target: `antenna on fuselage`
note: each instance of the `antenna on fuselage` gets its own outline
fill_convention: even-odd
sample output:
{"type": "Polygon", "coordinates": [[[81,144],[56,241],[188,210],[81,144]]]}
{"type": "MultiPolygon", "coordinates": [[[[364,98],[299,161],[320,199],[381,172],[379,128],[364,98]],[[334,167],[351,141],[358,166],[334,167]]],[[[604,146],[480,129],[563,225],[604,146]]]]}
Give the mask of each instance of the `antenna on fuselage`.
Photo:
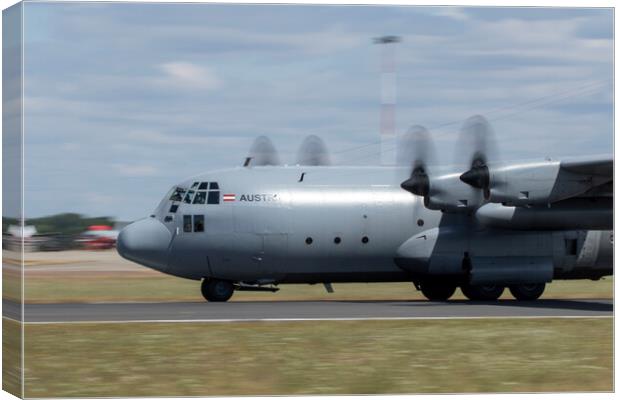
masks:
{"type": "Polygon", "coordinates": [[[243,167],[247,167],[249,166],[252,159],[252,157],[246,157],[244,163],[243,162],[243,167]]]}

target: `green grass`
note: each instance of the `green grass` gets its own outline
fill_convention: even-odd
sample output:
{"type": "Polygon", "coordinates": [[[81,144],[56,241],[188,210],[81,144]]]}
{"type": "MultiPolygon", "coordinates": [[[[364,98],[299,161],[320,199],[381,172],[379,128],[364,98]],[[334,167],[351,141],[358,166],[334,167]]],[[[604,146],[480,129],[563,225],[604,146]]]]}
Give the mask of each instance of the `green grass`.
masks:
{"type": "Polygon", "coordinates": [[[593,319],[528,319],[294,322],[200,323],[59,324],[26,326],[26,397],[154,396],[185,396],[398,393],[595,391],[611,391],[613,387],[612,318],[593,319]]]}
{"type": "MultiPolygon", "coordinates": [[[[26,302],[46,303],[51,302],[135,301],[204,301],[200,293],[200,282],[167,276],[163,274],[139,276],[107,275],[103,276],[83,274],[73,276],[65,273],[56,276],[34,277],[25,277],[25,296],[26,302]]],[[[411,283],[372,283],[370,284],[334,284],[335,293],[327,293],[322,285],[280,285],[281,290],[276,293],[236,292],[231,301],[270,300],[278,301],[289,300],[384,300],[423,299],[421,293],[415,290],[411,283]]],[[[549,284],[543,298],[613,298],[613,279],[608,278],[600,281],[579,280],[575,281],[557,281],[549,284]]],[[[5,289],[4,296],[11,298],[12,291],[5,289]]],[[[504,294],[504,298],[512,298],[507,289],[504,294]]],[[[464,298],[459,290],[454,298],[464,298]]]]}
{"type": "Polygon", "coordinates": [[[21,251],[19,252],[2,249],[2,286],[3,298],[9,298],[17,301],[21,301],[22,297],[21,273],[22,271],[19,267],[22,261],[22,256],[21,251]]]}
{"type": "Polygon", "coordinates": [[[3,318],[2,323],[2,389],[16,396],[21,397],[21,324],[7,319],[3,318]]]}
{"type": "Polygon", "coordinates": [[[200,292],[200,282],[170,277],[164,275],[124,276],[120,272],[118,277],[81,274],[73,277],[67,275],[26,278],[24,292],[26,302],[35,303],[68,302],[121,301],[194,301],[202,299],[200,292]]]}
{"type": "Polygon", "coordinates": [[[3,270],[2,285],[2,290],[3,298],[10,299],[21,303],[22,294],[21,287],[21,276],[14,273],[10,273],[3,270]]]}

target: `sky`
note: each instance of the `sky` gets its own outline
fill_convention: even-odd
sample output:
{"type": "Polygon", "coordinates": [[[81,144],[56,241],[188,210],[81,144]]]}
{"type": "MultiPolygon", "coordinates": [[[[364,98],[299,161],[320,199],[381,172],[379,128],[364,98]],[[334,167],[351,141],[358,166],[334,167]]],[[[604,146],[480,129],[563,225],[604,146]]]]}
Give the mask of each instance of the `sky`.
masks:
{"type": "Polygon", "coordinates": [[[613,17],[611,9],[318,6],[110,3],[36,3],[25,3],[24,25],[25,195],[25,213],[30,218],[67,211],[131,221],[150,214],[166,191],[175,183],[203,171],[241,165],[255,137],[267,134],[278,149],[283,162],[294,164],[296,151],[305,136],[316,133],[326,142],[335,164],[379,164],[380,50],[371,38],[389,34],[403,37],[396,49],[397,71],[396,132],[402,133],[415,123],[426,126],[434,138],[441,162],[450,162],[455,156],[458,133],[464,120],[474,114],[485,115],[493,127],[501,160],[611,153],[613,140],[613,17]]]}

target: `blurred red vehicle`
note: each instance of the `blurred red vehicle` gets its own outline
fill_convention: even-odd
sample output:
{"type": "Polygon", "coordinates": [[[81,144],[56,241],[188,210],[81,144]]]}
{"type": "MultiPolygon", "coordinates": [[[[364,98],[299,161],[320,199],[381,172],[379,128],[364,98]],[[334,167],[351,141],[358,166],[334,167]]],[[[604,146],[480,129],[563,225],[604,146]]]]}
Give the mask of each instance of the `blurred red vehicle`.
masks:
{"type": "Polygon", "coordinates": [[[92,225],[82,234],[80,236],[77,240],[83,249],[90,250],[103,250],[115,247],[118,235],[118,231],[113,229],[111,226],[103,225],[92,225]]]}

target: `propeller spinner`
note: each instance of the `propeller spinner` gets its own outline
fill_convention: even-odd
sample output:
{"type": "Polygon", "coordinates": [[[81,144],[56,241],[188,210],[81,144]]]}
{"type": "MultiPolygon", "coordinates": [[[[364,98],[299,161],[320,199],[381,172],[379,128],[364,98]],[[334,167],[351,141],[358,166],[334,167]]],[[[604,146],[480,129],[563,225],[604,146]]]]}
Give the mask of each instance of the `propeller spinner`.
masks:
{"type": "MultiPolygon", "coordinates": [[[[497,148],[495,142],[493,131],[488,121],[480,115],[476,115],[466,120],[461,130],[458,149],[470,149],[471,156],[468,163],[471,168],[459,176],[461,181],[475,188],[484,190],[485,198],[489,188],[490,176],[489,169],[487,165],[489,155],[497,155],[497,148]]],[[[461,155],[466,153],[458,153],[457,158],[461,155]]]]}
{"type": "Polygon", "coordinates": [[[416,125],[411,127],[405,135],[401,139],[399,145],[399,152],[397,156],[397,160],[400,165],[413,165],[410,177],[400,184],[402,188],[416,195],[423,196],[427,196],[430,192],[430,181],[428,173],[428,166],[435,162],[435,149],[428,131],[424,126],[416,125]]]}

